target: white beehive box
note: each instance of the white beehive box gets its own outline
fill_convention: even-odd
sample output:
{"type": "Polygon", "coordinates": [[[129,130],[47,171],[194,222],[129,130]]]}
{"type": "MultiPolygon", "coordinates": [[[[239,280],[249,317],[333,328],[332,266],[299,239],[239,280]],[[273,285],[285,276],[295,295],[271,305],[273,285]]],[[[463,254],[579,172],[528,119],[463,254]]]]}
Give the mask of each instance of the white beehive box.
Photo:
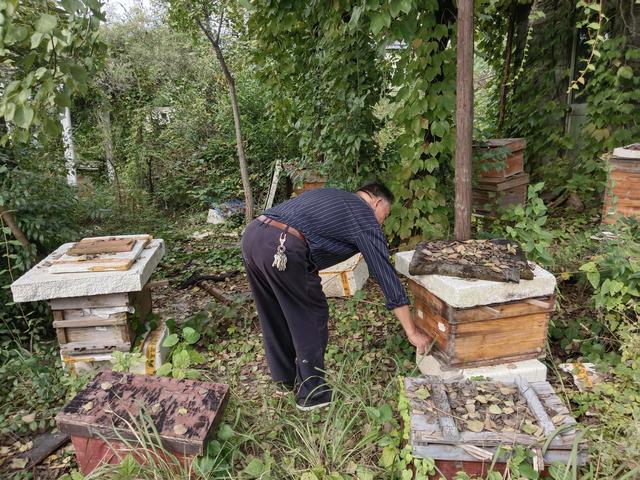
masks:
{"type": "Polygon", "coordinates": [[[352,296],[363,287],[369,276],[368,268],[362,254],[358,253],[352,257],[338,264],[323,270],[319,272],[322,282],[322,287],[324,292],[327,297],[347,297],[352,296]]]}
{"type": "MultiPolygon", "coordinates": [[[[170,350],[170,347],[163,347],[162,343],[169,334],[166,326],[163,321],[157,328],[146,335],[142,343],[141,350],[142,356],[140,360],[133,363],[129,369],[129,373],[152,375],[157,371],[164,362],[170,350]]],[[[88,353],[83,355],[69,355],[61,354],[62,361],[65,368],[78,374],[91,373],[105,367],[111,369],[112,365],[113,353],[88,353]]]]}

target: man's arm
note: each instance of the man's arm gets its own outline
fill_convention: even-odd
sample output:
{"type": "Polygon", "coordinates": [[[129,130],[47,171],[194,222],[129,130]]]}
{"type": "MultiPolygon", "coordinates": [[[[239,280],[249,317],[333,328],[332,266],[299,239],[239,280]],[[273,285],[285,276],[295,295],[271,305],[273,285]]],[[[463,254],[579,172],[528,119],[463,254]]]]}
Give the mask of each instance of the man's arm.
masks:
{"type": "Polygon", "coordinates": [[[394,309],[392,310],[401,324],[410,343],[416,347],[418,354],[422,355],[422,354],[426,353],[428,347],[431,341],[430,337],[421,331],[415,324],[412,319],[408,304],[394,309]]]}
{"type": "Polygon", "coordinates": [[[418,349],[418,353],[423,354],[430,342],[430,338],[419,329],[414,323],[410,311],[408,298],[389,260],[389,254],[384,235],[380,229],[372,229],[361,233],[357,241],[359,249],[364,257],[372,276],[376,279],[384,293],[387,301],[387,307],[392,310],[402,326],[410,342],[418,349]]]}

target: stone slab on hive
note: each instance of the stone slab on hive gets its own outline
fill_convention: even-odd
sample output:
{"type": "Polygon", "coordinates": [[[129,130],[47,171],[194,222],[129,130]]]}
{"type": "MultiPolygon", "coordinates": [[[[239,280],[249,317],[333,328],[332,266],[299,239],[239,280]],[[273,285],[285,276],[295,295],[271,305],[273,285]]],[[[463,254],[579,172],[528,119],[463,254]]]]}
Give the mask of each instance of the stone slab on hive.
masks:
{"type": "Polygon", "coordinates": [[[530,298],[552,295],[555,291],[556,281],[555,276],[538,265],[534,266],[534,280],[522,280],[518,283],[497,282],[484,280],[467,279],[438,275],[427,275],[413,276],[409,274],[409,267],[414,251],[398,252],[395,256],[395,266],[397,271],[411,279],[451,306],[457,308],[468,308],[483,305],[488,305],[530,298]]]}
{"type": "Polygon", "coordinates": [[[443,365],[437,358],[432,355],[418,355],[416,359],[418,368],[423,375],[428,375],[447,380],[483,378],[496,381],[505,382],[513,382],[519,379],[525,380],[529,382],[541,382],[546,380],[547,368],[543,363],[536,359],[527,360],[490,366],[484,366],[472,368],[449,368],[443,365]]]}
{"type": "Polygon", "coordinates": [[[128,270],[122,271],[69,273],[52,274],[48,272],[48,266],[52,259],[59,257],[71,247],[73,243],[64,244],[22,276],[11,285],[14,302],[26,302],[62,298],[140,291],[144,286],[159,263],[165,252],[165,245],[163,239],[153,239],[144,249],[138,258],[128,270]]]}

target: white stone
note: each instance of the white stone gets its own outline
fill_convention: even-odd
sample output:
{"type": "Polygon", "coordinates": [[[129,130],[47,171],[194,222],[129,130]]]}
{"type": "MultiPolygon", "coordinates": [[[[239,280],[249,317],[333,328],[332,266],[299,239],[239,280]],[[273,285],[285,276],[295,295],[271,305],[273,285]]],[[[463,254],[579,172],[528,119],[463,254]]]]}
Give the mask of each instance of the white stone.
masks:
{"type": "Polygon", "coordinates": [[[225,220],[220,211],[216,210],[218,209],[208,209],[207,223],[212,224],[220,224],[225,223],[225,220]]]}
{"type": "Polygon", "coordinates": [[[553,274],[535,264],[533,280],[522,280],[518,283],[506,282],[498,282],[475,279],[466,279],[441,275],[425,275],[413,276],[409,274],[409,266],[414,253],[413,251],[398,252],[395,256],[395,268],[399,273],[408,277],[454,308],[467,308],[551,295],[555,292],[556,280],[553,274]]]}
{"type": "Polygon", "coordinates": [[[490,366],[486,366],[470,368],[459,368],[443,367],[440,361],[432,355],[418,355],[416,360],[420,372],[424,375],[436,376],[445,380],[457,380],[481,377],[495,381],[512,382],[518,379],[522,379],[531,382],[546,381],[547,368],[543,363],[536,359],[508,363],[490,366]]]}
{"type": "Polygon", "coordinates": [[[24,302],[93,295],[98,295],[139,291],[144,287],[165,252],[165,245],[163,239],[153,239],[143,250],[138,258],[128,270],[122,271],[89,272],[75,273],[62,273],[56,274],[48,273],[48,268],[52,259],[58,257],[68,250],[73,244],[64,244],[22,276],[11,285],[14,302],[24,302]]]}
{"type": "Polygon", "coordinates": [[[369,273],[367,265],[361,253],[359,253],[342,262],[319,272],[321,278],[323,291],[327,297],[345,297],[352,296],[363,287],[369,277],[369,273]]]}

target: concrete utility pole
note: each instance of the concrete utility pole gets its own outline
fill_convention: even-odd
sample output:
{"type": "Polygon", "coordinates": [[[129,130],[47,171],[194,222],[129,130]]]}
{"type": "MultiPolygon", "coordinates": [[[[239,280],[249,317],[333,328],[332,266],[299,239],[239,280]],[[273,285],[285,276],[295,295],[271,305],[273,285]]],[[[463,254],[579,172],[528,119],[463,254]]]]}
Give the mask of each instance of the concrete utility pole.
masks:
{"type": "Polygon", "coordinates": [[[474,54],[473,31],[473,0],[458,0],[457,30],[457,65],[456,88],[456,131],[455,164],[455,237],[458,241],[468,240],[471,236],[472,158],[473,110],[473,58],[474,54]]]}

